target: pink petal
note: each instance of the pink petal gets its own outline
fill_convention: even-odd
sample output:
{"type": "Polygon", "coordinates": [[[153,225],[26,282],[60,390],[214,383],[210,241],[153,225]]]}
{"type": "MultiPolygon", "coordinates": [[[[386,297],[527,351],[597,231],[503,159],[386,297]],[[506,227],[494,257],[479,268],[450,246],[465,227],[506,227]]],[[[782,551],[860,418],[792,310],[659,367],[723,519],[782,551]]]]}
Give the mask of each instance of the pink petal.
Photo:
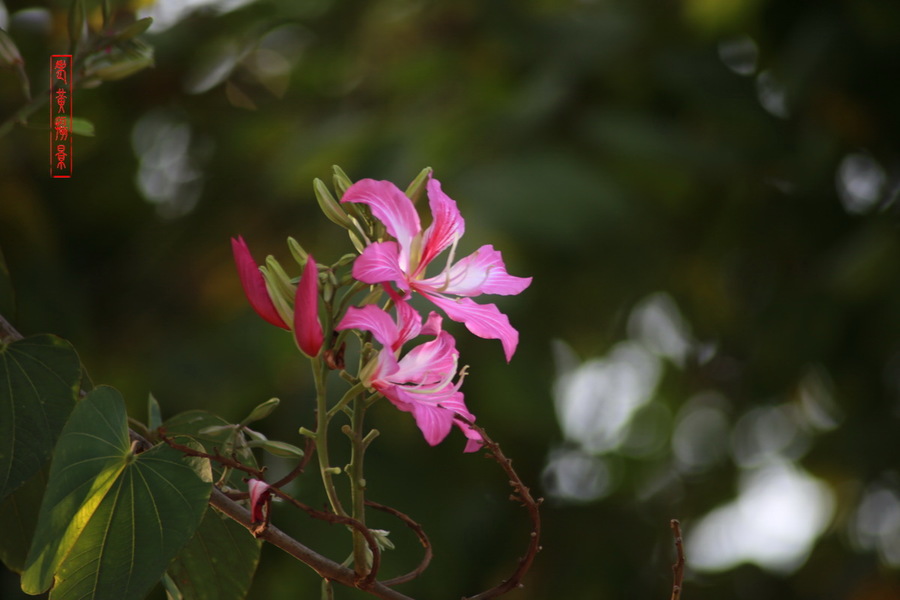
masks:
{"type": "Polygon", "coordinates": [[[507,316],[499,311],[495,304],[477,304],[469,298],[449,299],[437,295],[425,294],[428,298],[444,311],[450,319],[464,324],[470,332],[479,337],[487,339],[500,339],[507,361],[510,361],[518,343],[518,333],[510,324],[507,316]]]}
{"type": "Polygon", "coordinates": [[[271,324],[286,329],[290,329],[278,313],[269,295],[264,278],[251,254],[247,245],[243,238],[240,236],[231,240],[234,258],[243,289],[252,307],[258,315],[271,324]]]}
{"type": "Polygon", "coordinates": [[[400,267],[397,242],[391,241],[373,243],[366,247],[363,252],[354,262],[352,272],[354,278],[365,283],[372,284],[387,282],[395,282],[403,291],[408,291],[409,287],[406,280],[406,275],[400,267]]]}
{"type": "Polygon", "coordinates": [[[258,479],[249,479],[248,484],[251,507],[251,521],[254,523],[259,523],[264,521],[263,508],[270,494],[270,485],[258,479]]]}
{"type": "Polygon", "coordinates": [[[483,444],[483,439],[480,433],[470,426],[457,420],[454,423],[460,428],[467,439],[467,442],[463,452],[470,453],[479,450],[483,444]]]}
{"type": "Polygon", "coordinates": [[[433,260],[445,249],[451,245],[463,235],[465,228],[465,224],[454,200],[442,192],[440,182],[428,176],[427,190],[433,221],[424,233],[422,255],[419,262],[420,271],[433,260]]]}
{"type": "Polygon", "coordinates": [[[416,282],[415,286],[425,291],[465,296],[475,296],[481,294],[514,295],[521,292],[530,285],[532,278],[527,278],[512,276],[506,272],[501,253],[488,244],[457,262],[448,270],[436,276],[416,282]]]}
{"type": "Polygon", "coordinates": [[[422,329],[422,319],[418,312],[410,305],[406,302],[402,301],[396,301],[395,307],[397,314],[397,318],[398,338],[395,343],[391,345],[391,349],[395,351],[399,349],[404,343],[411,340],[419,335],[422,329]]]}
{"type": "Polygon", "coordinates": [[[322,346],[324,338],[321,324],[318,318],[318,270],[313,256],[310,254],[296,290],[294,310],[294,334],[298,345],[302,352],[308,356],[313,357],[317,356],[322,346]]]}
{"type": "Polygon", "coordinates": [[[455,347],[455,340],[448,332],[440,332],[439,336],[435,339],[415,347],[399,361],[399,370],[391,375],[391,382],[396,383],[413,383],[419,385],[432,385],[442,382],[449,382],[456,374],[458,362],[458,352],[455,347]]]}
{"type": "Polygon", "coordinates": [[[410,199],[398,188],[392,182],[363,179],[353,184],[341,198],[341,202],[354,202],[366,204],[370,207],[372,214],[384,224],[387,232],[399,242],[404,265],[408,264],[409,257],[408,253],[412,240],[421,230],[419,217],[410,199]]]}
{"type": "Polygon", "coordinates": [[[435,405],[420,403],[412,404],[412,414],[427,443],[432,446],[436,445],[445,439],[449,433],[454,421],[453,412],[435,405]]]}
{"type": "Polygon", "coordinates": [[[374,305],[367,305],[361,308],[349,307],[344,317],[336,328],[337,330],[360,329],[372,333],[376,340],[384,346],[392,348],[399,338],[399,331],[397,325],[388,313],[374,305]]]}
{"type": "Polygon", "coordinates": [[[420,334],[427,335],[438,336],[442,329],[442,317],[437,313],[431,310],[421,330],[420,334]]]}

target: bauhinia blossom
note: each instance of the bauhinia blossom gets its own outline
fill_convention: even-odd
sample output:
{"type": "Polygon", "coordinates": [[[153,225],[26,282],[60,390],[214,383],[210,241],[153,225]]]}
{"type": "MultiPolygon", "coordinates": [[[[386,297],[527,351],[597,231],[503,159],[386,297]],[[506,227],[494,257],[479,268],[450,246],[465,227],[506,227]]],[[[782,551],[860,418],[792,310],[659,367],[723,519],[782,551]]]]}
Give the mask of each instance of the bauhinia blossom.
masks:
{"type": "Polygon", "coordinates": [[[423,230],[416,210],[410,199],[391,182],[367,179],[356,182],[343,195],[341,202],[365,203],[395,240],[375,242],[368,245],[354,263],[353,277],[368,284],[392,283],[403,293],[415,291],[423,295],[440,308],[453,320],[464,323],[470,332],[480,337],[501,340],[507,361],[511,359],[518,343],[518,333],[494,304],[478,304],[470,298],[483,294],[515,295],[527,288],[532,279],[508,275],[501,254],[490,245],[486,245],[454,263],[456,246],[464,231],[465,225],[455,202],[442,191],[439,181],[429,176],[426,188],[433,220],[427,229],[423,230]],[[440,272],[430,276],[425,275],[427,266],[449,248],[448,260],[440,272]]]}
{"type": "Polygon", "coordinates": [[[433,446],[445,439],[453,424],[460,428],[468,440],[465,451],[471,452],[481,448],[481,435],[458,416],[474,422],[475,417],[466,408],[463,395],[459,390],[461,380],[454,382],[458,369],[458,354],[453,336],[441,329],[441,318],[433,311],[423,326],[419,314],[406,303],[401,301],[396,305],[397,321],[381,308],[369,304],[361,308],[349,307],[337,330],[358,329],[370,332],[383,347],[375,358],[364,369],[361,376],[367,387],[381,393],[400,410],[411,413],[428,443],[433,446]],[[420,334],[434,335],[434,339],[417,346],[398,359],[401,346],[420,334]]]}
{"type": "Polygon", "coordinates": [[[318,272],[313,256],[309,255],[293,299],[293,313],[281,314],[272,298],[264,276],[253,258],[245,241],[240,236],[232,239],[232,248],[239,276],[245,293],[251,305],[258,315],[268,322],[281,328],[293,331],[298,347],[308,356],[317,356],[324,341],[323,329],[318,318],[318,272]],[[292,324],[288,324],[287,319],[292,319],[292,324]]]}

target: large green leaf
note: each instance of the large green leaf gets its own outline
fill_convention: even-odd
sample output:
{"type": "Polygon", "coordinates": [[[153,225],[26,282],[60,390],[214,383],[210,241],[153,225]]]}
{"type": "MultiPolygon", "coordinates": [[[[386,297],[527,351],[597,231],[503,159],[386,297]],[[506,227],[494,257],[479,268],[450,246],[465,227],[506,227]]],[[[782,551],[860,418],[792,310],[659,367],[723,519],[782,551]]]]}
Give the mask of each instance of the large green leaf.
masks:
{"type": "MultiPolygon", "coordinates": [[[[261,543],[242,526],[209,508],[200,528],[171,564],[168,573],[185,600],[239,600],[244,598],[250,586],[258,563],[261,543]]],[[[187,435],[203,445],[209,453],[217,450],[226,455],[236,452],[237,457],[245,464],[256,467],[255,457],[249,449],[236,443],[237,436],[235,431],[226,427],[230,424],[221,417],[205,411],[191,410],[174,416],[164,423],[163,427],[167,435],[187,435]]],[[[232,485],[241,486],[244,473],[234,470],[227,481],[232,485]]],[[[217,477],[221,476],[221,467],[212,465],[217,477]]]]}
{"type": "Polygon", "coordinates": [[[240,600],[244,598],[252,582],[259,558],[261,543],[241,525],[209,508],[201,525],[192,539],[182,550],[169,567],[168,573],[185,600],[240,600]]]}
{"type": "Polygon", "coordinates": [[[137,455],[131,446],[124,403],[119,393],[110,387],[98,387],[77,405],[62,433],[53,456],[47,489],[41,507],[38,525],[22,579],[22,588],[26,593],[39,594],[52,587],[51,600],[96,599],[124,600],[142,598],[163,574],[169,562],[194,534],[205,512],[211,488],[209,465],[205,460],[188,458],[167,446],[160,445],[137,455]]]}
{"type": "Polygon", "coordinates": [[[51,335],[39,335],[0,346],[0,501],[39,471],[52,454],[55,443],[76,401],[81,377],[81,367],[77,354],[68,342],[51,335]]]}
{"type": "Polygon", "coordinates": [[[0,560],[10,569],[17,572],[23,572],[28,552],[38,519],[40,505],[47,482],[49,467],[45,467],[19,487],[16,491],[9,495],[0,505],[0,560]]]}

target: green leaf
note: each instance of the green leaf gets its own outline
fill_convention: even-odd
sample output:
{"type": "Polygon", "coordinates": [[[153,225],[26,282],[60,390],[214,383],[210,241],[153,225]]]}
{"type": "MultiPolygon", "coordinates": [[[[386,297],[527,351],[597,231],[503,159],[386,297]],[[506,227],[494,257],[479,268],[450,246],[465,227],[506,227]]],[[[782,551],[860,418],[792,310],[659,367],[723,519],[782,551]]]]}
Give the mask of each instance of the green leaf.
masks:
{"type": "Polygon", "coordinates": [[[298,447],[288,443],[272,440],[251,440],[246,444],[251,448],[260,448],[276,456],[287,458],[302,458],[304,455],[304,451],[298,447]]]}
{"type": "Polygon", "coordinates": [[[220,515],[216,510],[209,508],[201,525],[194,536],[169,567],[168,574],[181,593],[184,600],[240,600],[244,598],[251,584],[259,559],[261,543],[241,525],[220,515]]]}
{"type": "Polygon", "coordinates": [[[131,448],[124,403],[116,389],[100,386],[77,405],[61,434],[53,457],[47,489],[42,502],[37,529],[22,578],[22,590],[31,594],[42,593],[52,586],[50,600],[68,600],[92,598],[140,599],[161,578],[169,562],[194,534],[205,512],[211,490],[211,474],[206,460],[186,457],[164,444],[138,454],[131,448]],[[196,469],[205,470],[205,480],[198,477],[196,469]]]}
{"type": "Polygon", "coordinates": [[[74,134],[90,137],[95,137],[95,128],[92,122],[86,119],[78,117],[73,117],[71,123],[71,129],[74,134]]]}
{"type": "Polygon", "coordinates": [[[40,470],[50,457],[57,439],[76,401],[81,379],[81,366],[77,354],[68,342],[52,335],[39,335],[4,345],[0,344],[0,501],[40,470]]]}
{"type": "Polygon", "coordinates": [[[47,482],[49,468],[44,468],[24,483],[0,504],[0,560],[11,570],[21,573],[24,569],[28,551],[37,523],[41,502],[47,482]]]}

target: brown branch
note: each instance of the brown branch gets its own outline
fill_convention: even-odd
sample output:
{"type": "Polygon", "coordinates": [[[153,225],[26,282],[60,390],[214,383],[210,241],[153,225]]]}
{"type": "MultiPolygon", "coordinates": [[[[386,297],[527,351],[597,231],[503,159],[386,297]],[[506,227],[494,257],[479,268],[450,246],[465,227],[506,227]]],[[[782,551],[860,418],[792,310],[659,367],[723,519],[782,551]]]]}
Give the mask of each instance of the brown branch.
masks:
{"type": "Polygon", "coordinates": [[[517,568],[511,577],[492,588],[476,595],[464,598],[464,600],[486,600],[500,596],[512,590],[524,587],[521,580],[530,568],[538,552],[543,548],[540,546],[541,522],[539,507],[544,498],[534,499],[530,492],[512,466],[512,461],[504,455],[498,443],[491,439],[483,428],[457,414],[460,420],[474,429],[482,436],[483,446],[487,452],[486,456],[495,460],[508,476],[510,486],[514,489],[509,499],[520,503],[527,509],[532,525],[532,529],[526,554],[519,559],[517,568]]]}
{"type": "Polygon", "coordinates": [[[679,521],[676,519],[671,519],[670,524],[673,531],[676,551],[676,561],[672,567],[674,577],[671,600],[680,600],[681,596],[683,581],[685,561],[683,546],[683,539],[679,521]]]}
{"type": "Polygon", "coordinates": [[[314,439],[306,438],[306,440],[303,457],[298,464],[293,470],[273,484],[271,484],[273,487],[280,488],[287,484],[298,476],[304,472],[305,468],[310,461],[316,448],[314,439]]]}
{"type": "Polygon", "coordinates": [[[417,536],[425,549],[423,558],[419,565],[413,570],[406,574],[382,581],[383,585],[392,586],[407,582],[417,577],[426,570],[433,557],[432,547],[430,541],[421,525],[404,513],[396,509],[370,500],[366,500],[366,505],[377,510],[389,513],[404,522],[417,536]]]}
{"type": "Polygon", "coordinates": [[[368,572],[364,574],[354,571],[356,578],[352,587],[367,590],[372,586],[376,579],[377,573],[380,567],[380,549],[372,533],[363,523],[351,517],[317,510],[303,503],[275,487],[270,488],[272,493],[285,500],[304,511],[312,517],[333,524],[337,523],[348,525],[359,531],[366,541],[372,554],[372,564],[368,572]]]}
{"type": "MultiPolygon", "coordinates": [[[[298,560],[308,565],[322,578],[340,583],[349,587],[357,587],[358,576],[355,571],[339,564],[305,546],[276,527],[271,525],[259,533],[260,538],[283,550],[298,560]]],[[[254,528],[249,510],[231,500],[217,488],[214,487],[209,501],[211,505],[247,529],[252,532],[254,528]]],[[[383,600],[415,600],[375,580],[365,591],[383,600]]]]}
{"type": "Polygon", "coordinates": [[[161,426],[158,431],[163,442],[174,449],[179,451],[186,455],[204,458],[218,463],[224,466],[245,472],[255,478],[260,479],[264,477],[262,470],[247,466],[235,459],[226,457],[222,455],[218,452],[218,448],[215,449],[215,454],[211,454],[197,450],[185,445],[179,444],[172,438],[166,435],[164,430],[161,426]]]}

